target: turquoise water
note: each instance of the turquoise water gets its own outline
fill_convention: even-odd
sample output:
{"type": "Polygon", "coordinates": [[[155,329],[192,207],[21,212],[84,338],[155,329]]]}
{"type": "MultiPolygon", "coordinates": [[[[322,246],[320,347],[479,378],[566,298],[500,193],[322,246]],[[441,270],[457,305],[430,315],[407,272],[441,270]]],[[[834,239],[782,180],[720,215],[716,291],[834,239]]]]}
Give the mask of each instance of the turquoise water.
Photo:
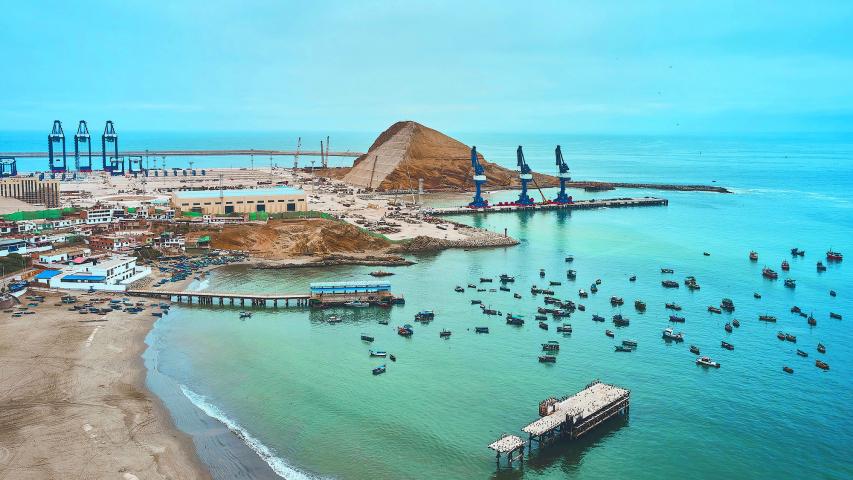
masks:
{"type": "MultiPolygon", "coordinates": [[[[718,182],[737,191],[735,195],[621,190],[599,194],[573,192],[576,198],[657,195],[671,199],[668,207],[464,216],[454,220],[511,234],[522,242],[515,248],[474,251],[449,251],[415,258],[417,265],[393,269],[392,290],[405,296],[408,304],[388,310],[336,311],[345,322],[331,325],[322,320],[333,311],[257,311],[250,320],[240,321],[236,310],[177,307],[157,324],[149,338],[149,381],[174,412],[179,425],[195,433],[200,452],[218,478],[264,478],[272,474],[260,468],[233,468],[234,461],[218,459],[227,440],[208,441],[198,419],[210,415],[227,423],[281,476],[349,478],[659,478],[687,474],[694,478],[852,478],[853,468],[845,450],[853,443],[853,337],[849,329],[853,275],[846,264],[829,264],[826,273],[816,273],[815,263],[830,246],[850,254],[853,235],[853,149],[846,139],[797,140],[611,139],[569,159],[572,168],[595,178],[626,178],[651,181],[718,182]],[[574,393],[596,377],[632,390],[631,417],[609,423],[582,442],[554,446],[535,454],[520,468],[496,473],[492,452],[485,447],[503,432],[515,433],[537,417],[537,403],[548,396],[574,393]],[[600,292],[581,302],[588,308],[571,316],[574,333],[567,337],[540,328],[532,318],[542,299],[530,296],[530,284],[544,284],[537,271],[563,284],[554,288],[558,297],[578,301],[577,291],[601,277],[600,292]],[[524,296],[518,301],[508,292],[455,293],[452,288],[505,272],[517,276],[512,288],[524,296]],[[659,337],[670,312],[663,307],[669,300],[683,305],[685,343],[668,345],[659,337]],[[419,309],[436,309],[436,320],[406,339],[395,334],[394,325],[408,323],[419,309]],[[506,326],[503,318],[483,316],[471,298],[529,319],[525,327],[506,326]],[[386,350],[398,356],[385,375],[374,377],[369,370],[384,361],[367,357],[369,348],[386,350]],[[621,312],[632,320],[629,327],[617,329],[609,322],[611,294],[625,297],[621,312]],[[662,278],[682,279],[694,274],[703,288],[694,292],[661,288],[662,278]],[[562,344],[556,365],[539,365],[540,344],[554,338],[562,344]],[[697,368],[687,347],[694,344],[723,365],[718,371],[697,368]],[[705,310],[725,296],[735,300],[735,314],[712,315],[705,310]],[[764,264],[778,270],[784,258],[792,268],[777,281],[764,280],[759,273],[764,264]],[[614,353],[612,346],[628,337],[640,342],[636,353],[614,353]],[[815,314],[817,327],[788,311],[793,304],[815,314]],[[797,344],[776,340],[778,329],[797,335],[797,344]],[[631,305],[637,297],[649,304],[646,313],[638,314],[631,305]],[[722,325],[735,317],[742,326],[727,335],[722,325]],[[757,321],[763,312],[778,316],[777,325],[757,321]],[[806,250],[805,258],[790,258],[789,249],[796,246],[806,250]],[[361,331],[377,336],[373,346],[359,341],[361,331]],[[474,326],[491,326],[490,335],[474,335],[474,326]],[[782,278],[796,278],[797,289],[783,288],[782,278]],[[814,366],[815,357],[830,363],[827,373],[814,366]],[[568,267],[579,271],[575,283],[565,279],[568,267]],[[444,327],[455,332],[449,341],[437,337],[444,327]],[[592,322],[593,312],[609,317],[606,324],[592,322]],[[734,352],[720,349],[721,339],[736,345],[734,352]],[[758,263],[746,259],[751,248],[759,252],[758,263]],[[829,320],[830,310],[843,314],[844,320],[829,320]],[[605,328],[616,330],[616,341],[603,335],[605,328]],[[826,355],[815,352],[817,342],[827,345],[826,355]],[[674,268],[675,275],[661,275],[660,267],[674,268]],[[783,364],[795,368],[793,376],[782,372],[783,364]],[[796,356],[796,348],[809,352],[809,359],[796,356]],[[573,264],[564,263],[565,254],[574,254],[573,264]]],[[[368,279],[368,266],[274,271],[231,267],[215,272],[204,287],[212,290],[305,291],[310,281],[368,279]]],[[[512,162],[513,140],[495,135],[482,144],[502,163],[512,162]]],[[[544,163],[557,138],[527,138],[531,158],[544,163]]],[[[507,192],[493,195],[493,200],[513,197],[507,192]]]]}

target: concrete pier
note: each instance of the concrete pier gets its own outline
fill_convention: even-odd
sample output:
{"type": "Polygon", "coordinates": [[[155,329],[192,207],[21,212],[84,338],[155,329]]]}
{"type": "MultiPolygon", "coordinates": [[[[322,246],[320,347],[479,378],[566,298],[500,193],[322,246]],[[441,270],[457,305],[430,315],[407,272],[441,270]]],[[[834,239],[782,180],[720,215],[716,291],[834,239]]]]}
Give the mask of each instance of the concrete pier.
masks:
{"type": "Polygon", "coordinates": [[[613,208],[659,206],[668,206],[668,200],[664,198],[652,197],[641,197],[639,198],[626,198],[579,200],[568,204],[547,203],[524,206],[515,204],[505,205],[497,205],[486,208],[454,207],[435,208],[427,211],[433,215],[451,215],[485,213],[497,213],[527,211],[562,210],[577,210],[601,208],[613,208]]]}

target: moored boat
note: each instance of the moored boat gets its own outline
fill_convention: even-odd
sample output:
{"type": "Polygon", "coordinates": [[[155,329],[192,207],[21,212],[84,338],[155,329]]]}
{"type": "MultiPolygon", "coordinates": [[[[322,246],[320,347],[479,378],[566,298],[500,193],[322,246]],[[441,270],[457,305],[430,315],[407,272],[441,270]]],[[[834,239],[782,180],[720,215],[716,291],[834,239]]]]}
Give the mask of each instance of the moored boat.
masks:
{"type": "Polygon", "coordinates": [[[785,366],[783,366],[783,371],[787,373],[792,374],[794,373],[794,371],[791,367],[785,366]]]}
{"type": "Polygon", "coordinates": [[[623,317],[621,314],[617,314],[612,317],[612,320],[615,326],[628,326],[629,324],[629,320],[627,317],[623,317]]]}
{"type": "Polygon", "coordinates": [[[669,309],[677,311],[679,311],[683,308],[681,306],[675,303],[666,303],[665,306],[668,310],[669,309]]]}
{"type": "Polygon", "coordinates": [[[456,292],[460,293],[464,292],[464,288],[460,286],[456,286],[454,290],[456,292]]]}
{"type": "Polygon", "coordinates": [[[671,280],[665,280],[661,282],[662,286],[666,288],[679,288],[679,286],[678,282],[671,280]]]}
{"type": "Polygon", "coordinates": [[[834,251],[830,249],[826,253],[826,259],[829,261],[841,261],[843,260],[843,256],[841,252],[835,251],[834,251]]]}
{"type": "Polygon", "coordinates": [[[559,333],[572,333],[572,326],[569,324],[562,324],[564,325],[557,326],[556,331],[559,333]]]}
{"type": "Polygon", "coordinates": [[[360,301],[351,301],[349,302],[345,302],[343,305],[347,307],[356,308],[364,308],[369,307],[369,303],[360,301]]]}
{"type": "Polygon", "coordinates": [[[372,342],[374,341],[374,337],[371,335],[364,333],[362,333],[360,337],[362,341],[372,342]]]}
{"type": "Polygon", "coordinates": [[[815,362],[816,367],[817,367],[823,370],[829,370],[829,366],[827,363],[820,360],[816,360],[816,364],[815,362]]]}
{"type": "Polygon", "coordinates": [[[544,277],[545,276],[545,272],[544,268],[542,269],[540,269],[539,274],[540,277],[544,277]]]}
{"type": "Polygon", "coordinates": [[[785,287],[790,288],[794,288],[796,287],[796,283],[794,279],[790,278],[786,279],[785,278],[784,285],[785,287]]]}
{"type": "Polygon", "coordinates": [[[789,342],[796,343],[797,341],[796,336],[786,333],[785,336],[785,340],[789,342]]]}
{"type": "Polygon", "coordinates": [[[819,272],[826,271],[827,269],[827,268],[823,263],[822,261],[818,261],[816,265],[816,270],[819,272]]]}
{"type": "Polygon", "coordinates": [[[555,363],[557,358],[553,355],[540,355],[537,360],[541,363],[555,363]]]}
{"type": "Polygon", "coordinates": [[[481,333],[488,334],[489,332],[489,328],[487,327],[475,327],[475,333],[481,333]]]}
{"type": "Polygon", "coordinates": [[[561,282],[557,281],[549,281],[549,285],[552,286],[560,286],[561,284],[561,282]]]}
{"type": "Polygon", "coordinates": [[[673,274],[674,272],[674,270],[670,268],[661,268],[661,273],[664,274],[673,274]]]}
{"type": "Polygon", "coordinates": [[[731,333],[733,330],[733,328],[730,323],[726,323],[724,327],[725,331],[731,333]]]}
{"type": "Polygon", "coordinates": [[[567,278],[570,280],[575,280],[576,278],[576,271],[574,270],[568,270],[567,273],[567,278]]]}
{"type": "Polygon", "coordinates": [[[479,279],[480,283],[492,283],[493,281],[493,279],[492,278],[482,277],[479,279]]]}
{"type": "Polygon", "coordinates": [[[829,316],[831,317],[829,318],[841,320],[842,319],[842,315],[835,312],[830,312],[829,316]]]}
{"type": "Polygon", "coordinates": [[[382,277],[394,275],[394,273],[380,270],[371,272],[370,271],[370,275],[374,277],[382,277]]]}
{"type": "Polygon", "coordinates": [[[718,314],[722,313],[722,310],[719,308],[715,306],[709,306],[707,309],[709,312],[718,314]]]}
{"type": "Polygon", "coordinates": [[[565,262],[572,262],[574,259],[575,258],[571,255],[565,257],[565,262]]]}
{"type": "Polygon", "coordinates": [[[787,260],[783,260],[781,264],[781,270],[786,271],[790,270],[790,266],[787,260]]]}
{"type": "Polygon", "coordinates": [[[506,319],[506,323],[509,325],[516,325],[520,326],[524,324],[524,319],[518,316],[515,316],[511,314],[507,314],[506,319]]]}
{"type": "Polygon", "coordinates": [[[829,292],[830,296],[835,297],[837,296],[835,295],[837,295],[835,290],[830,290],[829,292]]]}
{"type": "Polygon", "coordinates": [[[372,374],[374,375],[378,375],[382,374],[386,372],[386,367],[385,365],[381,365],[372,369],[372,374]]]}
{"type": "Polygon", "coordinates": [[[675,323],[685,323],[685,317],[681,316],[671,315],[669,317],[669,321],[675,323]]]}
{"type": "Polygon", "coordinates": [[[451,336],[452,332],[449,330],[442,330],[439,334],[440,338],[448,338],[451,336]]]}
{"type": "Polygon", "coordinates": [[[616,296],[611,296],[610,301],[611,305],[615,306],[618,305],[622,305],[624,304],[624,300],[620,297],[616,296]]]}
{"type": "Polygon", "coordinates": [[[817,347],[817,351],[820,353],[824,353],[826,352],[826,348],[825,347],[822,343],[818,343],[817,347]]]}
{"type": "Polygon", "coordinates": [[[791,249],[791,254],[794,256],[804,256],[805,252],[804,250],[800,250],[799,248],[795,247],[791,249]]]}
{"type": "Polygon", "coordinates": [[[715,368],[719,368],[720,366],[719,362],[713,361],[710,357],[704,356],[696,358],[696,364],[701,366],[715,368]]]}
{"type": "Polygon", "coordinates": [[[728,312],[732,312],[736,309],[735,308],[733,301],[729,298],[723,298],[721,301],[720,308],[728,312]]]}
{"type": "Polygon", "coordinates": [[[605,321],[605,317],[602,316],[597,314],[593,314],[592,319],[594,321],[600,322],[604,322],[605,321]]]}
{"type": "Polygon", "coordinates": [[[759,320],[767,322],[776,322],[776,317],[771,315],[764,314],[759,316],[759,320]]]}
{"type": "Polygon", "coordinates": [[[605,333],[605,335],[611,338],[614,338],[615,336],[615,334],[610,330],[606,330],[605,333]]]}
{"type": "Polygon", "coordinates": [[[379,351],[369,350],[369,356],[372,357],[381,357],[383,358],[387,356],[387,353],[384,351],[379,351]]]}
{"type": "Polygon", "coordinates": [[[415,321],[424,322],[428,322],[434,319],[435,315],[434,311],[430,310],[419,311],[415,316],[415,321]]]}
{"type": "Polygon", "coordinates": [[[547,316],[545,315],[537,314],[539,315],[535,315],[535,319],[538,321],[542,321],[547,320],[547,316]]]}
{"type": "Polygon", "coordinates": [[[764,278],[773,279],[777,279],[778,277],[778,273],[768,267],[764,267],[762,270],[762,275],[764,278]]]}
{"type": "Polygon", "coordinates": [[[637,299],[634,303],[635,307],[636,310],[642,312],[646,310],[646,303],[641,300],[637,299]]]}
{"type": "Polygon", "coordinates": [[[397,333],[401,336],[408,337],[413,335],[414,331],[412,326],[408,324],[403,325],[405,326],[398,326],[397,333]]]}
{"type": "Polygon", "coordinates": [[[632,282],[636,281],[636,275],[633,275],[629,277],[629,281],[632,282]]]}
{"type": "Polygon", "coordinates": [[[731,323],[735,328],[739,328],[740,324],[739,320],[737,319],[733,319],[731,323]]]}
{"type": "Polygon", "coordinates": [[[548,324],[540,321],[538,324],[539,328],[544,330],[548,330],[549,328],[548,324]]]}
{"type": "Polygon", "coordinates": [[[511,283],[515,281],[515,277],[511,276],[507,274],[501,274],[500,277],[500,281],[504,283],[511,283]]]}
{"type": "Polygon", "coordinates": [[[638,342],[635,340],[631,339],[627,339],[622,341],[622,345],[630,347],[636,347],[638,346],[638,342]]]}
{"type": "Polygon", "coordinates": [[[749,259],[752,261],[756,261],[758,260],[758,256],[757,252],[753,251],[750,251],[749,255],[749,259]]]}
{"type": "Polygon", "coordinates": [[[683,333],[681,332],[675,333],[672,328],[665,328],[662,333],[662,338],[666,340],[674,341],[679,342],[683,341],[683,333]]]}
{"type": "Polygon", "coordinates": [[[500,291],[510,292],[511,290],[511,289],[503,285],[502,284],[499,288],[500,291]]]}
{"type": "Polygon", "coordinates": [[[776,335],[779,340],[784,341],[785,339],[785,333],[780,331],[776,333],[778,334],[776,335]]]}
{"type": "Polygon", "coordinates": [[[623,345],[615,345],[614,348],[616,352],[632,352],[633,348],[623,345]]]}
{"type": "Polygon", "coordinates": [[[734,350],[734,346],[731,344],[727,342],[723,341],[721,341],[721,347],[728,350],[734,350]]]}
{"type": "Polygon", "coordinates": [[[514,298],[519,299],[523,298],[522,297],[519,293],[515,293],[513,294],[514,298]]]}
{"type": "Polygon", "coordinates": [[[798,349],[796,351],[797,355],[801,356],[802,357],[808,357],[808,353],[802,350],[798,349]]]}
{"type": "Polygon", "coordinates": [[[556,341],[549,341],[546,343],[542,344],[542,350],[545,351],[559,351],[560,347],[559,343],[556,341]]]}
{"type": "Polygon", "coordinates": [[[754,292],[753,295],[753,297],[757,299],[761,299],[762,297],[760,293],[756,292],[754,292]]]}
{"type": "Polygon", "coordinates": [[[588,296],[588,294],[582,289],[581,288],[578,292],[579,297],[582,298],[587,298],[588,296]]]}
{"type": "Polygon", "coordinates": [[[697,346],[693,345],[691,345],[690,348],[690,352],[694,354],[698,355],[700,354],[700,350],[697,346]]]}

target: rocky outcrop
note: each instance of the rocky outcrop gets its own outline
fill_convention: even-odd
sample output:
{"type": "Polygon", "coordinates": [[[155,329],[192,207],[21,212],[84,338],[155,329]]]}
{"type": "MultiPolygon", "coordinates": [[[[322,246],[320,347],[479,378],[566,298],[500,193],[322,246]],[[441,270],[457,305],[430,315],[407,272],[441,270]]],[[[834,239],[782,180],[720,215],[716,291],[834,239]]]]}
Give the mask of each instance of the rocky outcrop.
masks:
{"type": "Polygon", "coordinates": [[[433,252],[453,248],[488,248],[513,246],[519,244],[518,240],[511,237],[494,234],[489,235],[485,234],[479,234],[466,239],[456,240],[450,240],[424,236],[419,236],[409,241],[403,243],[391,250],[402,253],[433,252]]]}

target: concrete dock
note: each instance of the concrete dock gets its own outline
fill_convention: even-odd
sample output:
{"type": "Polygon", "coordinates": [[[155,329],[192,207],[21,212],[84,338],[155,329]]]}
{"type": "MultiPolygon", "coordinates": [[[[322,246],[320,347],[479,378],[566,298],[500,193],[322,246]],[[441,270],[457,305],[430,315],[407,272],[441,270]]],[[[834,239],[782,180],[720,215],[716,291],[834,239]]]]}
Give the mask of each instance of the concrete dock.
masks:
{"type": "Polygon", "coordinates": [[[527,206],[512,204],[491,206],[486,208],[454,207],[433,208],[426,212],[433,215],[454,215],[484,213],[497,213],[529,211],[564,210],[579,210],[601,208],[614,208],[660,206],[668,206],[668,200],[664,198],[652,197],[642,197],[638,198],[624,198],[581,200],[566,204],[546,203],[527,206]]]}

